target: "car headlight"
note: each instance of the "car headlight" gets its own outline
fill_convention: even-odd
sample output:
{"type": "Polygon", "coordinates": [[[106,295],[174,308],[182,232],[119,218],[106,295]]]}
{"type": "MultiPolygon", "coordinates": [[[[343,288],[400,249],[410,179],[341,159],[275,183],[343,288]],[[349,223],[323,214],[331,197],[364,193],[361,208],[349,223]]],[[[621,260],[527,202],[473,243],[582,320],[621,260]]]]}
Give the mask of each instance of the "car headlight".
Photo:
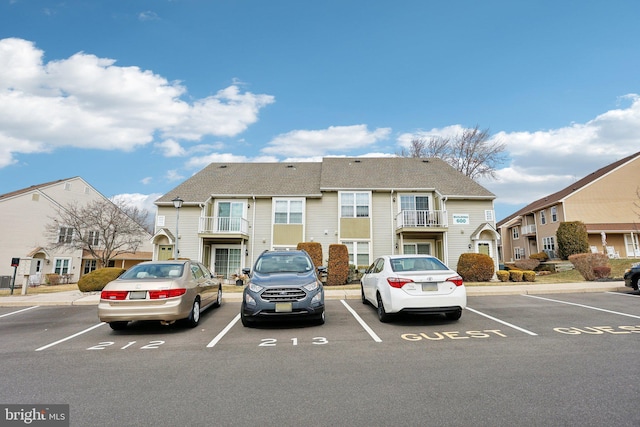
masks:
{"type": "Polygon", "coordinates": [[[255,284],[251,282],[250,282],[248,286],[250,291],[257,293],[259,293],[263,288],[264,287],[255,284]]]}
{"type": "Polygon", "coordinates": [[[315,294],[311,301],[311,304],[320,303],[322,300],[322,294],[321,292],[317,292],[319,293],[315,294]]]}
{"type": "Polygon", "coordinates": [[[317,289],[318,289],[318,283],[315,281],[313,282],[303,286],[304,289],[308,291],[313,291],[317,289]]]}
{"type": "Polygon", "coordinates": [[[244,296],[245,300],[245,303],[251,305],[256,305],[256,301],[255,300],[252,296],[247,293],[246,292],[244,296]]]}

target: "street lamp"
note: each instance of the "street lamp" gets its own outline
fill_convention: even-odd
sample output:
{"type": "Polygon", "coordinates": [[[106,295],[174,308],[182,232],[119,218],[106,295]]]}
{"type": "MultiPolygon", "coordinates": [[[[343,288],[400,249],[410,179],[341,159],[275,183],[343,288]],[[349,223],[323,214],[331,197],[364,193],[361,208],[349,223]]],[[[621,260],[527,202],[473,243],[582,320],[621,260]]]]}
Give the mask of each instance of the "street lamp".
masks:
{"type": "Polygon", "coordinates": [[[179,211],[182,206],[183,202],[183,199],[182,199],[178,196],[172,200],[174,206],[176,210],[176,238],[174,252],[174,259],[176,260],[178,259],[179,251],[179,211]]]}

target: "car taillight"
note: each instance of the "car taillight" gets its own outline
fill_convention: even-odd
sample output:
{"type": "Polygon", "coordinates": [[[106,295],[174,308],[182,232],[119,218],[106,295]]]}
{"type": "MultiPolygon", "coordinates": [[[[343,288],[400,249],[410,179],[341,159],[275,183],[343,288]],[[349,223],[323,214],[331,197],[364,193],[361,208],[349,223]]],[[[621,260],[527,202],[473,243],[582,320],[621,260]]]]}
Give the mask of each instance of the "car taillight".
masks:
{"type": "Polygon", "coordinates": [[[149,291],[149,299],[163,299],[175,297],[180,296],[186,293],[186,289],[181,288],[179,289],[175,289],[159,290],[149,291]]]}
{"type": "Polygon", "coordinates": [[[128,292],[129,291],[107,291],[103,290],[101,293],[101,299],[110,300],[122,300],[126,299],[128,292]]]}
{"type": "Polygon", "coordinates": [[[401,288],[407,283],[411,283],[414,281],[413,280],[405,278],[388,277],[387,280],[390,286],[396,288],[401,288]]]}
{"type": "Polygon", "coordinates": [[[463,284],[463,280],[460,276],[456,276],[454,277],[449,278],[446,280],[453,283],[457,286],[462,286],[463,284]]]}

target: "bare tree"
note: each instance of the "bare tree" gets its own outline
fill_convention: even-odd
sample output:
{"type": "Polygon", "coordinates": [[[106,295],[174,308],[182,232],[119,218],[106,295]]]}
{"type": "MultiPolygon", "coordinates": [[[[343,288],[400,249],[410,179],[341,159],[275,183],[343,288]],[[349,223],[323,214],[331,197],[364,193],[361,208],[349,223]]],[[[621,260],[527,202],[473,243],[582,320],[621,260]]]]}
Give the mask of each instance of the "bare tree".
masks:
{"type": "Polygon", "coordinates": [[[49,218],[53,221],[46,225],[46,231],[52,241],[51,248],[66,247],[76,249],[88,250],[93,257],[98,260],[101,268],[107,266],[110,260],[121,254],[128,253],[135,253],[144,239],[149,239],[149,233],[143,225],[147,215],[146,210],[127,205],[122,201],[96,200],[83,205],[73,202],[56,210],[56,215],[49,218]]]}
{"type": "Polygon", "coordinates": [[[464,130],[459,134],[451,138],[436,136],[432,136],[428,139],[420,138],[412,140],[409,150],[402,149],[400,155],[406,157],[438,157],[445,161],[457,170],[474,180],[483,177],[496,178],[496,169],[502,161],[506,160],[505,150],[507,145],[497,140],[491,142],[489,129],[481,130],[477,124],[474,128],[464,130]]]}

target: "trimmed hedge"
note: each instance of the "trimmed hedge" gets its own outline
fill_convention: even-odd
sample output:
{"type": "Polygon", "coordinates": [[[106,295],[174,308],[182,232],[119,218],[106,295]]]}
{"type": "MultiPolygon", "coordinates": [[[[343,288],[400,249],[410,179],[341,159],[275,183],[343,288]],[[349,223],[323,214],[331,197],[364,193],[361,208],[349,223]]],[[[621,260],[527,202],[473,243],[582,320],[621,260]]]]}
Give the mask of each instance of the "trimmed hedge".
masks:
{"type": "Polygon", "coordinates": [[[498,278],[501,282],[505,282],[509,281],[509,277],[510,277],[509,271],[503,270],[498,270],[496,274],[498,278]]]}
{"type": "Polygon", "coordinates": [[[316,268],[322,266],[323,262],[322,247],[320,243],[316,242],[300,242],[297,246],[297,250],[304,250],[308,253],[312,260],[316,268]]]}
{"type": "Polygon", "coordinates": [[[329,244],[329,256],[327,269],[328,271],[326,286],[338,286],[347,284],[349,273],[349,255],[347,246],[343,244],[329,244]]]}
{"type": "Polygon", "coordinates": [[[481,282],[490,281],[493,277],[495,269],[493,259],[487,255],[475,253],[462,253],[459,258],[456,270],[458,274],[462,277],[465,282],[481,282]]]}
{"type": "Polygon", "coordinates": [[[94,271],[84,275],[80,278],[77,285],[80,291],[85,292],[101,291],[110,281],[117,279],[120,275],[126,271],[126,269],[109,267],[111,268],[105,268],[94,270],[94,271]]]}
{"type": "Polygon", "coordinates": [[[573,264],[575,268],[582,276],[586,281],[593,281],[597,279],[606,277],[610,274],[611,268],[607,255],[600,253],[580,253],[580,254],[569,255],[569,261],[573,264]],[[608,268],[607,276],[602,276],[607,270],[608,268]]]}

